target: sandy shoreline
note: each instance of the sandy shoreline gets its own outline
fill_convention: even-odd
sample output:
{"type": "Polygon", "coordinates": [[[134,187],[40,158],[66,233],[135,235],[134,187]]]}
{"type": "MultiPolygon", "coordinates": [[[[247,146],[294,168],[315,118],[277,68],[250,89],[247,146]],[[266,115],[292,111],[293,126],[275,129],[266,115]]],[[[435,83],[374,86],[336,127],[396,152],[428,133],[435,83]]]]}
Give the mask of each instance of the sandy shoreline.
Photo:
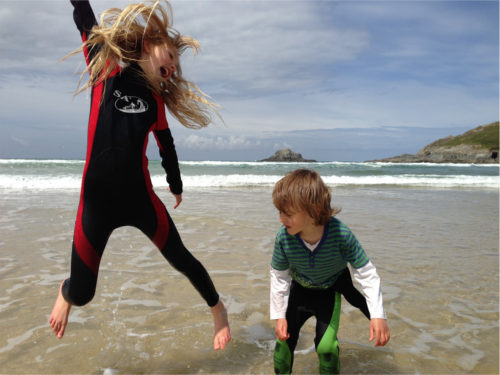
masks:
{"type": "MultiPolygon", "coordinates": [[[[211,319],[207,308],[188,282],[171,268],[138,230],[123,227],[113,234],[103,258],[97,293],[90,305],[73,310],[65,339],[53,338],[47,322],[59,282],[68,274],[70,247],[78,197],[78,190],[62,192],[0,192],[0,288],[5,291],[0,299],[0,373],[103,373],[106,369],[124,373],[272,373],[273,326],[268,317],[268,269],[275,232],[279,225],[276,210],[271,206],[270,188],[187,191],[178,210],[172,210],[173,201],[166,191],[158,192],[170,211],[185,243],[206,266],[230,311],[233,341],[225,352],[215,352],[210,349],[212,332],[211,319]]],[[[353,229],[381,274],[392,339],[388,347],[375,350],[368,341],[368,322],[344,301],[340,334],[343,373],[498,373],[498,193],[490,191],[412,189],[334,188],[334,204],[343,208],[339,217],[353,229]]],[[[317,360],[311,347],[313,336],[312,324],[307,324],[298,349],[296,373],[316,372],[317,360]]]]}

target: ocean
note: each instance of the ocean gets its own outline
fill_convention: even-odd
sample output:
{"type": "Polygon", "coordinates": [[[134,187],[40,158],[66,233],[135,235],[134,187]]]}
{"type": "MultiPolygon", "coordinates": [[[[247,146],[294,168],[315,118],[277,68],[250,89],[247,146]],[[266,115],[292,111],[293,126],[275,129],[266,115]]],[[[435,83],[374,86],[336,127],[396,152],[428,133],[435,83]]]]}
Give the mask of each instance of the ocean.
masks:
{"type": "MultiPolygon", "coordinates": [[[[449,164],[425,164],[363,163],[335,162],[305,163],[232,162],[218,161],[192,161],[180,163],[184,186],[192,188],[237,188],[270,187],[287,172],[299,168],[311,168],[318,171],[326,183],[332,186],[370,186],[451,188],[499,189],[499,165],[449,164]]],[[[0,189],[32,189],[37,190],[80,189],[84,161],[68,160],[0,160],[0,189]]],[[[149,166],[154,186],[161,187],[166,185],[164,173],[159,161],[150,161],[149,166]]]]}
{"type": "MultiPolygon", "coordinates": [[[[211,350],[213,331],[210,312],[188,281],[171,267],[142,233],[131,227],[120,228],[113,233],[102,259],[96,296],[86,307],[73,307],[64,339],[56,339],[47,323],[61,281],[68,276],[73,231],[84,162],[71,160],[0,160],[0,346],[0,374],[190,374],[271,374],[275,338],[273,322],[269,320],[269,264],[279,220],[271,199],[273,184],[287,172],[300,167],[316,169],[333,191],[333,206],[342,208],[338,217],[352,229],[380,274],[391,339],[386,347],[376,349],[369,341],[369,322],[343,299],[339,335],[342,374],[499,374],[499,165],[354,163],[277,163],[205,161],[180,163],[184,184],[183,203],[174,211],[174,200],[166,188],[165,176],[159,161],[149,161],[153,185],[172,216],[185,244],[208,270],[229,312],[232,340],[224,351],[211,350]]],[[[304,325],[296,352],[294,374],[316,373],[318,361],[314,349],[314,319],[304,325]]]]}

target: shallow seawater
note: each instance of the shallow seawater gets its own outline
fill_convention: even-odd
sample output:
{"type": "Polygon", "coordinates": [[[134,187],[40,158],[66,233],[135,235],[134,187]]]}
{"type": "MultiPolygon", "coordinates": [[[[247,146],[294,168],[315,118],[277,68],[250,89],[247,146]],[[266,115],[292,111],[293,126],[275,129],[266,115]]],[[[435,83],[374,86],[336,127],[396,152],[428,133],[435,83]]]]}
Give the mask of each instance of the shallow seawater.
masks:
{"type": "MultiPolygon", "coordinates": [[[[276,231],[279,227],[278,216],[272,205],[270,188],[235,188],[187,191],[180,207],[174,211],[172,197],[162,189],[158,192],[172,215],[186,245],[208,270],[228,309],[233,339],[224,351],[213,351],[212,346],[213,326],[209,309],[187,280],[170,266],[142,233],[133,228],[121,228],[113,233],[102,260],[96,297],[88,306],[73,308],[64,338],[59,340],[53,336],[48,320],[61,280],[68,276],[72,235],[79,195],[78,191],[0,190],[0,374],[56,373],[115,374],[272,373],[272,356],[275,339],[273,322],[269,321],[269,264],[276,231]]],[[[374,348],[368,339],[368,320],[343,300],[340,331],[342,373],[469,374],[498,374],[499,313],[498,192],[483,190],[342,187],[334,190],[334,204],[343,208],[338,217],[353,230],[377,268],[382,279],[385,306],[392,337],[386,348],[374,348]]],[[[303,328],[296,354],[294,373],[315,373],[318,367],[313,345],[314,323],[312,319],[303,328]]]]}

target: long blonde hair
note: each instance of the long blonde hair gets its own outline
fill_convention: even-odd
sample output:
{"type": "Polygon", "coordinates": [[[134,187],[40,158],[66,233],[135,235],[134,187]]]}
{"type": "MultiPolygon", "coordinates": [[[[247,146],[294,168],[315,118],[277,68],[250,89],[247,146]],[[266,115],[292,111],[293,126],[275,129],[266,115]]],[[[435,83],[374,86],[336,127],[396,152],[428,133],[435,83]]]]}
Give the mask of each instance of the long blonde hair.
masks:
{"type": "MultiPolygon", "coordinates": [[[[117,64],[124,65],[140,61],[144,40],[154,44],[167,44],[175,48],[180,56],[188,47],[196,54],[200,47],[198,41],[188,36],[184,36],[171,27],[172,9],[167,0],[128,5],[124,10],[113,8],[105,11],[101,15],[99,24],[93,27],[88,38],[78,50],[71,53],[68,57],[80,52],[85,48],[89,51],[95,49],[96,53],[91,53],[92,57],[86,68],[82,73],[76,94],[105,81],[116,68],[117,64]],[[89,73],[89,80],[82,85],[85,73],[89,73]],[[161,3],[165,4],[164,8],[161,3]]],[[[207,126],[212,120],[213,113],[220,117],[216,109],[218,105],[211,101],[210,97],[200,90],[197,85],[184,79],[182,75],[182,70],[179,62],[176,67],[176,71],[170,78],[159,83],[146,77],[153,92],[161,96],[170,113],[177,118],[182,125],[189,128],[201,128],[207,126]]]]}

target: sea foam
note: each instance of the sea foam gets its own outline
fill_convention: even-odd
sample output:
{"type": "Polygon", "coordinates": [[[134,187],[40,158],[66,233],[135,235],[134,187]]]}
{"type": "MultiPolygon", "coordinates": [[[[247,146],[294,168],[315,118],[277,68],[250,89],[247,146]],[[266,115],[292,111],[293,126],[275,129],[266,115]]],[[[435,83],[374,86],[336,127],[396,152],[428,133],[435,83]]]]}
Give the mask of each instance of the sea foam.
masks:
{"type": "MultiPolygon", "coordinates": [[[[333,162],[311,163],[271,163],[249,162],[206,161],[179,162],[185,188],[242,188],[271,187],[288,172],[298,168],[310,168],[318,171],[326,183],[331,186],[378,186],[452,188],[496,189],[500,187],[499,169],[497,165],[485,165],[463,164],[454,165],[442,164],[408,164],[333,162]]],[[[84,163],[80,160],[27,160],[0,159],[0,189],[21,190],[63,190],[80,189],[84,163]]],[[[160,188],[166,187],[165,172],[158,161],[150,161],[149,166],[153,186],[160,188]]]]}
{"type": "MultiPolygon", "coordinates": [[[[336,186],[381,186],[385,185],[392,186],[451,188],[475,188],[498,189],[500,185],[500,180],[498,176],[479,176],[457,175],[446,176],[438,175],[398,175],[386,176],[366,175],[368,176],[324,176],[323,179],[327,185],[336,186]]],[[[237,174],[227,175],[205,175],[183,176],[184,187],[201,188],[219,188],[272,187],[283,176],[277,175],[237,174]]],[[[27,190],[62,190],[81,189],[81,175],[56,176],[24,175],[0,175],[0,189],[27,190]]],[[[152,175],[152,182],[155,187],[167,187],[165,175],[152,175]]]]}

